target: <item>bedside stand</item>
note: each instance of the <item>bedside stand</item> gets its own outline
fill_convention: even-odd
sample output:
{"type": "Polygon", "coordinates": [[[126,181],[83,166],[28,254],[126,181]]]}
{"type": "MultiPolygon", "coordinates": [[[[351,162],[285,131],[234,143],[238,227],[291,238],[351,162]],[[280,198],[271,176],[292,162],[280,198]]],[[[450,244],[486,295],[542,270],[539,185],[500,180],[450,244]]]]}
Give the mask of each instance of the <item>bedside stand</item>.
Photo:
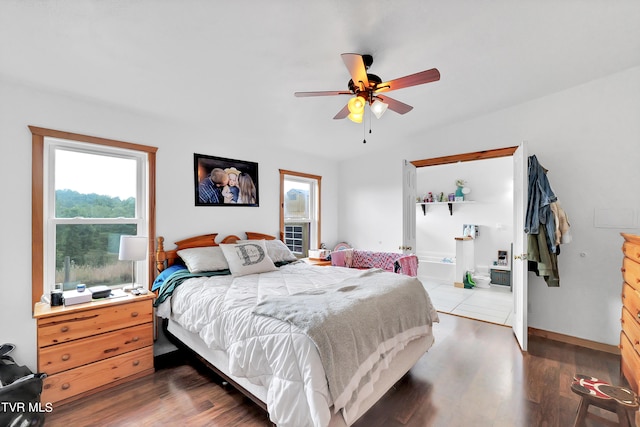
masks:
{"type": "Polygon", "coordinates": [[[46,373],[41,398],[42,402],[65,403],[95,392],[150,374],[154,372],[153,352],[153,301],[155,294],[149,293],[145,295],[102,299],[76,305],[54,307],[41,303],[35,305],[33,317],[37,320],[37,340],[38,372],[46,373]]]}
{"type": "Polygon", "coordinates": [[[311,265],[324,266],[331,266],[331,260],[327,260],[314,258],[302,258],[302,260],[306,263],[311,265]]]}

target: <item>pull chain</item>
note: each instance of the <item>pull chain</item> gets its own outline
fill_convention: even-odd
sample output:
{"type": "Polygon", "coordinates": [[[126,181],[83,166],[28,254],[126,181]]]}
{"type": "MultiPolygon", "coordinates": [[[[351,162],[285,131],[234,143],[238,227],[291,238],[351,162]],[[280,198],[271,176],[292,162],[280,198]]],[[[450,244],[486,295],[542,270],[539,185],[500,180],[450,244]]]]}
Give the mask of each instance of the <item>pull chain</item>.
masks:
{"type": "MultiPolygon", "coordinates": [[[[366,107],[365,110],[363,114],[363,144],[366,144],[367,140],[366,142],[366,107]]],[[[369,113],[369,132],[371,135],[371,117],[369,113]]]]}
{"type": "Polygon", "coordinates": [[[363,144],[367,144],[365,143],[367,142],[365,137],[366,133],[365,134],[366,128],[366,122],[367,121],[363,120],[363,144]]]}

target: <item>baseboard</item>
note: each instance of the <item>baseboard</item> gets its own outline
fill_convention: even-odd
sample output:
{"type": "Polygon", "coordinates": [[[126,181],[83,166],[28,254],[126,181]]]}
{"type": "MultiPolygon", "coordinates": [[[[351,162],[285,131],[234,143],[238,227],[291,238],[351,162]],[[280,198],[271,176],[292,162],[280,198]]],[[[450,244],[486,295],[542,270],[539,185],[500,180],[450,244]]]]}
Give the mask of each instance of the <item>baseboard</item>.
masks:
{"type": "Polygon", "coordinates": [[[529,327],[528,330],[528,334],[532,336],[536,336],[552,340],[587,348],[613,354],[620,355],[620,350],[617,346],[600,343],[571,336],[553,332],[538,329],[529,327]]]}

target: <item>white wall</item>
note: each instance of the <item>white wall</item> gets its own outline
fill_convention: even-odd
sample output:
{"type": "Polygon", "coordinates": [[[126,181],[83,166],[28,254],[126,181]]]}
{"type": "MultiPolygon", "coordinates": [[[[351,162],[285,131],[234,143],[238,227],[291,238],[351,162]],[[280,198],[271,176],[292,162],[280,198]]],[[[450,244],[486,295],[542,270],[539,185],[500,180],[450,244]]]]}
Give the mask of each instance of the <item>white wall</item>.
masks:
{"type": "MultiPolygon", "coordinates": [[[[464,198],[473,204],[453,204],[453,214],[450,213],[447,205],[427,205],[426,215],[419,206],[416,212],[416,254],[421,258],[426,255],[456,257],[456,244],[454,238],[462,236],[464,224],[476,224],[480,233],[473,243],[475,256],[474,266],[479,272],[488,273],[488,269],[497,258],[497,250],[509,250],[513,236],[513,157],[498,158],[417,168],[417,192],[422,198],[427,192],[438,193],[443,192],[447,194],[455,191],[455,181],[462,178],[471,192],[464,198]]],[[[429,271],[424,271],[421,264],[421,275],[430,276],[429,271]]]]}
{"type": "MultiPolygon", "coordinates": [[[[620,323],[621,261],[621,231],[639,233],[640,192],[636,190],[640,179],[640,119],[640,66],[602,79],[504,110],[415,136],[415,141],[399,141],[395,149],[343,162],[340,166],[340,181],[351,183],[349,194],[339,198],[341,220],[339,228],[340,237],[359,247],[383,246],[395,250],[401,242],[402,233],[401,194],[401,159],[414,160],[516,145],[524,140],[528,141],[529,153],[536,154],[542,165],[547,168],[551,184],[568,214],[574,239],[572,243],[563,246],[559,260],[560,288],[548,288],[542,279],[529,274],[529,326],[616,346],[619,338],[620,323]],[[626,228],[598,228],[594,226],[594,211],[599,208],[630,209],[634,211],[635,223],[626,228]],[[391,180],[375,172],[382,164],[392,168],[391,180]],[[376,197],[370,197],[374,188],[376,197]]],[[[409,114],[420,114],[417,108],[409,114]]]]}
{"type": "MultiPolygon", "coordinates": [[[[268,141],[300,135],[278,135],[248,136],[246,129],[227,128],[222,120],[204,124],[172,123],[161,117],[151,117],[105,105],[30,88],[0,78],[0,177],[4,183],[1,220],[3,241],[0,247],[0,293],[1,341],[17,344],[16,357],[34,369],[36,360],[35,322],[31,316],[31,134],[26,126],[31,125],[158,146],[157,201],[157,232],[170,241],[205,232],[240,233],[250,229],[274,234],[278,229],[278,168],[323,175],[323,239],[329,246],[343,240],[357,247],[397,251],[402,235],[402,159],[414,160],[515,145],[527,139],[530,149],[549,170],[549,177],[570,218],[574,240],[560,255],[561,288],[547,288],[543,280],[531,276],[529,291],[529,326],[615,345],[619,336],[621,240],[619,231],[639,233],[640,194],[635,187],[640,180],[640,120],[640,67],[506,110],[415,136],[415,141],[399,141],[393,151],[376,153],[339,164],[298,153],[272,153],[268,141]],[[194,152],[259,162],[261,207],[257,208],[194,208],[192,181],[194,152]],[[624,229],[594,228],[593,215],[596,208],[634,209],[637,225],[624,229]],[[339,183],[350,191],[337,192],[339,183]]],[[[375,149],[373,138],[367,145],[375,149]]],[[[420,114],[418,107],[409,114],[420,114]]]]}
{"type": "MultiPolygon", "coordinates": [[[[2,200],[2,243],[0,247],[0,270],[3,276],[0,282],[0,341],[16,343],[15,358],[35,371],[36,365],[36,333],[31,304],[31,134],[27,126],[31,125],[155,146],[159,148],[157,155],[157,233],[166,237],[165,248],[171,248],[174,241],[197,234],[218,232],[223,235],[254,231],[276,234],[279,227],[279,168],[322,176],[322,240],[332,245],[337,242],[337,165],[333,162],[295,152],[285,153],[272,151],[269,141],[284,135],[263,135],[259,138],[248,136],[247,129],[227,128],[222,120],[198,125],[187,123],[172,123],[161,117],[149,117],[138,113],[46,92],[0,79],[0,177],[4,184],[2,200]],[[193,152],[259,162],[260,207],[195,207],[193,185],[193,152]]],[[[106,179],[116,171],[100,171],[106,179]]]]}

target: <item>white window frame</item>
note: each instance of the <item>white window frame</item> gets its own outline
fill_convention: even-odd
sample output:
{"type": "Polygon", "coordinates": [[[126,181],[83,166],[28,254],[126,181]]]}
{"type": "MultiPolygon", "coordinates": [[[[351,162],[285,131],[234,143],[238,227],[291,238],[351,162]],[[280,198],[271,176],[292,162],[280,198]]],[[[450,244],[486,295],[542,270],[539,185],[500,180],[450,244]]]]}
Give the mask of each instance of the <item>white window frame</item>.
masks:
{"type": "MultiPolygon", "coordinates": [[[[45,165],[44,184],[45,239],[44,276],[45,284],[52,288],[55,282],[56,266],[56,233],[57,225],[90,224],[135,224],[139,235],[145,236],[148,228],[148,198],[147,189],[148,183],[147,160],[147,153],[120,148],[45,137],[44,144],[45,165]],[[136,164],[136,197],[135,216],[131,218],[57,218],[55,214],[55,176],[56,154],[61,150],[103,156],[135,160],[136,164]]],[[[138,283],[148,283],[148,256],[145,261],[135,262],[135,277],[138,283]]],[[[109,173],[117,173],[116,170],[109,173]]]]}
{"type": "Polygon", "coordinates": [[[281,240],[284,241],[285,231],[284,224],[293,223],[300,223],[307,222],[310,224],[308,244],[309,247],[303,252],[303,257],[307,254],[309,249],[316,249],[320,247],[321,241],[321,176],[284,170],[280,170],[281,181],[280,196],[281,201],[280,206],[280,228],[281,240]],[[310,217],[307,221],[299,218],[293,219],[284,218],[284,201],[286,196],[284,193],[284,181],[300,182],[310,184],[309,203],[309,213],[310,217]]]}

